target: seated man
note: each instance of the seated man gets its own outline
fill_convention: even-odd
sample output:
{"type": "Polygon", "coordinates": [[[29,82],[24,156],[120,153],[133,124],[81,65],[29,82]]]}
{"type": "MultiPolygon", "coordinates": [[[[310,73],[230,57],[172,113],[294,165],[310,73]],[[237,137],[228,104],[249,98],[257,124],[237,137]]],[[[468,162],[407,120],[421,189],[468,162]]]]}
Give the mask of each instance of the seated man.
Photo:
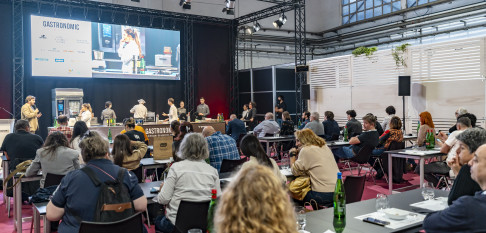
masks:
{"type": "Polygon", "coordinates": [[[70,127],[68,127],[68,117],[64,115],[60,115],[59,117],[58,115],[57,121],[59,125],[58,127],[54,128],[51,129],[48,134],[50,135],[52,133],[58,131],[65,135],[69,141],[71,140],[73,132],[73,129],[70,127]]]}
{"type": "Polygon", "coordinates": [[[471,179],[469,161],[473,159],[474,153],[479,146],[486,143],[486,130],[477,128],[471,128],[458,135],[457,139],[459,143],[459,147],[455,158],[448,162],[449,166],[456,176],[456,178],[452,187],[449,194],[448,203],[450,206],[456,200],[462,196],[467,195],[471,196],[475,194],[475,192],[479,191],[480,189],[479,185],[471,179]]]}
{"type": "Polygon", "coordinates": [[[228,123],[227,124],[226,130],[226,134],[230,135],[237,143],[237,145],[240,137],[240,135],[244,135],[246,134],[246,130],[245,125],[243,121],[239,120],[235,114],[232,114],[228,123]]]}
{"type": "Polygon", "coordinates": [[[373,150],[379,143],[379,136],[380,136],[375,128],[375,124],[377,119],[373,114],[368,114],[363,117],[363,124],[365,132],[364,132],[357,136],[350,138],[349,143],[351,146],[347,147],[345,146],[340,148],[333,151],[336,161],[340,158],[348,159],[353,157],[357,155],[361,149],[365,146],[370,146],[373,150]]]}
{"type": "MultiPolygon", "coordinates": [[[[474,196],[464,196],[458,199],[450,206],[444,210],[430,214],[424,219],[423,226],[426,232],[484,232],[486,229],[486,172],[486,145],[482,145],[477,149],[473,159],[468,163],[471,167],[471,177],[481,188],[481,190],[475,193],[474,196]]],[[[467,131],[460,135],[465,135],[467,131]]]]}
{"type": "Polygon", "coordinates": [[[272,113],[269,112],[265,114],[265,120],[263,121],[259,124],[253,129],[254,134],[258,137],[263,137],[268,134],[272,135],[276,134],[280,132],[280,128],[277,122],[273,121],[274,117],[272,113]]]}
{"type": "MultiPolygon", "coordinates": [[[[447,153],[447,157],[446,161],[450,161],[457,156],[457,149],[459,148],[459,144],[456,137],[467,129],[471,127],[471,123],[469,118],[465,117],[461,117],[457,119],[457,130],[453,132],[448,136],[441,131],[438,136],[439,140],[437,143],[441,148],[441,153],[447,153]]],[[[439,161],[438,162],[434,162],[424,165],[424,178],[428,181],[433,183],[435,188],[437,187],[439,180],[434,174],[448,174],[451,169],[447,166],[447,162],[439,161]]],[[[450,176],[455,176],[452,171],[450,176]]],[[[415,171],[419,171],[418,166],[415,171]]]]}
{"type": "Polygon", "coordinates": [[[218,130],[217,133],[212,126],[208,126],[204,128],[202,133],[206,140],[208,144],[209,152],[209,159],[210,165],[217,169],[218,173],[219,173],[223,159],[232,160],[240,160],[240,155],[236,145],[236,141],[228,135],[222,134],[218,130]]]}
{"type": "MultiPolygon", "coordinates": [[[[68,173],[61,181],[46,209],[47,220],[54,221],[62,220],[59,227],[59,233],[73,232],[79,232],[80,221],[93,221],[98,198],[102,186],[95,186],[89,176],[83,170],[76,170],[68,173]]],[[[96,175],[101,182],[112,180],[114,176],[117,177],[120,167],[114,164],[110,159],[108,141],[99,136],[97,132],[91,132],[90,135],[81,141],[80,145],[82,156],[87,165],[96,175]]],[[[146,210],[147,204],[147,200],[138,184],[138,178],[132,173],[127,171],[124,175],[123,183],[130,194],[135,211],[142,212],[146,210]]]]}
{"type": "Polygon", "coordinates": [[[311,112],[305,111],[302,115],[302,122],[300,126],[298,127],[299,129],[300,130],[304,128],[306,124],[310,122],[310,120],[309,119],[311,114],[309,113],[311,112]]]}
{"type": "Polygon", "coordinates": [[[355,110],[349,110],[347,111],[346,112],[348,121],[346,124],[346,125],[348,132],[348,136],[349,138],[354,137],[362,133],[363,126],[362,125],[359,121],[354,118],[358,115],[357,114],[355,110]]]}
{"type": "Polygon", "coordinates": [[[324,126],[323,124],[319,122],[319,113],[317,112],[313,112],[310,117],[310,122],[305,125],[304,129],[307,128],[311,129],[315,134],[319,136],[323,136],[325,132],[324,131],[324,126]]]}

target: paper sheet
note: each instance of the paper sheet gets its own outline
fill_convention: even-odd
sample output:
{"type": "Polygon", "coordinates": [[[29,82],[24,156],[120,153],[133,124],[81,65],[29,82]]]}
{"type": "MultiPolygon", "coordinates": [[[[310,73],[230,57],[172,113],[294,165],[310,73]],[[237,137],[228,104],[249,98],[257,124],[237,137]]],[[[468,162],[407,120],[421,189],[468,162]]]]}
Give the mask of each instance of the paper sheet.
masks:
{"type": "Polygon", "coordinates": [[[402,152],[398,152],[398,153],[402,154],[419,155],[423,155],[436,154],[439,152],[436,150],[406,150],[402,152]]]}
{"type": "Polygon", "coordinates": [[[375,212],[355,217],[356,219],[361,220],[362,220],[368,217],[374,218],[376,219],[390,222],[390,224],[385,226],[386,228],[395,229],[396,229],[408,226],[417,223],[422,223],[426,215],[414,213],[413,212],[405,211],[412,215],[407,216],[407,218],[403,220],[394,220],[389,218],[383,213],[375,212]]]}
{"type": "Polygon", "coordinates": [[[446,197],[438,197],[431,200],[428,200],[411,204],[409,205],[411,206],[420,208],[433,211],[439,211],[443,210],[448,207],[447,200],[449,199],[446,197]]]}
{"type": "Polygon", "coordinates": [[[281,169],[280,171],[283,175],[288,176],[293,176],[293,175],[290,168],[288,169],[281,169]]]}

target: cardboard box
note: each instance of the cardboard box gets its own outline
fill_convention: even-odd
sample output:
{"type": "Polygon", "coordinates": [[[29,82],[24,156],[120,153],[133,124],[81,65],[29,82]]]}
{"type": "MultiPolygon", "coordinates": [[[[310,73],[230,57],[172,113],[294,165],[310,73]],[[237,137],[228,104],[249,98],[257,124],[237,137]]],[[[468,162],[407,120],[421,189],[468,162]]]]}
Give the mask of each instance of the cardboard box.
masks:
{"type": "Polygon", "coordinates": [[[170,136],[164,136],[154,137],[153,148],[153,159],[156,160],[166,160],[171,158],[172,156],[172,146],[173,138],[170,134],[170,136]]]}

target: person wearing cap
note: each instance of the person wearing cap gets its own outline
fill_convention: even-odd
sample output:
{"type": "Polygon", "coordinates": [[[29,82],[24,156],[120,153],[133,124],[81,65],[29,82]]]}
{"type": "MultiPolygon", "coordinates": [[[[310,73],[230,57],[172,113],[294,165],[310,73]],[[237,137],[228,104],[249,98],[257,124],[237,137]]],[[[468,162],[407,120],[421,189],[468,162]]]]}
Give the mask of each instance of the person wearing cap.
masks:
{"type": "Polygon", "coordinates": [[[145,102],[143,99],[139,99],[138,102],[139,104],[134,106],[130,111],[130,113],[132,113],[135,115],[133,116],[135,119],[140,118],[145,119],[147,115],[147,108],[144,106],[145,102]]]}
{"type": "Polygon", "coordinates": [[[111,101],[107,101],[105,104],[105,109],[102,111],[100,119],[102,120],[103,124],[104,125],[108,125],[108,123],[107,121],[112,119],[116,119],[116,115],[114,110],[112,108],[112,103],[111,101]]]}
{"type": "Polygon", "coordinates": [[[205,101],[204,97],[201,97],[200,100],[200,105],[197,106],[197,110],[196,115],[197,113],[197,119],[201,119],[204,118],[210,114],[209,106],[206,103],[205,105],[205,101]]]}

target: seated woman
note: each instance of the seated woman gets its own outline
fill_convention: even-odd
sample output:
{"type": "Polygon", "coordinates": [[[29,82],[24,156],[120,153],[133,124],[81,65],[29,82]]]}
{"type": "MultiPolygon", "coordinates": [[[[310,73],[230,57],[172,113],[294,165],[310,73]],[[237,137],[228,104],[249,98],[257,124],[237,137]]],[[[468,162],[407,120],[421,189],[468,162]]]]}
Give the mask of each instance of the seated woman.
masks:
{"type": "Polygon", "coordinates": [[[266,166],[254,164],[253,165],[242,168],[236,176],[230,183],[221,197],[218,206],[216,214],[214,218],[214,223],[218,232],[254,232],[277,233],[297,233],[297,229],[293,206],[289,200],[288,195],[281,184],[280,180],[275,176],[271,169],[266,166]]]}
{"type": "Polygon", "coordinates": [[[190,133],[185,136],[180,145],[179,152],[176,154],[184,160],[173,164],[170,169],[165,182],[161,184],[161,188],[157,198],[159,203],[166,205],[166,215],[157,217],[155,221],[156,230],[165,233],[172,233],[173,231],[179,205],[181,200],[188,200],[196,202],[207,201],[211,200],[211,193],[212,189],[216,189],[219,196],[221,191],[218,171],[210,165],[205,162],[209,155],[209,151],[207,142],[201,134],[194,133],[190,133]]]}
{"type": "Polygon", "coordinates": [[[319,137],[310,129],[304,129],[296,132],[295,134],[296,140],[302,145],[297,160],[294,155],[290,159],[292,174],[296,176],[302,176],[306,175],[310,177],[311,185],[311,189],[304,198],[302,202],[308,202],[313,199],[321,206],[326,206],[332,203],[335,186],[337,178],[338,167],[334,159],[332,152],[326,144],[325,140],[319,137]]]}
{"type": "MultiPolygon", "coordinates": [[[[401,119],[396,116],[392,116],[388,124],[390,129],[385,132],[379,139],[379,145],[372,152],[373,155],[381,155],[384,151],[388,150],[389,147],[392,142],[403,142],[403,131],[401,130],[402,124],[401,119]]],[[[382,169],[376,164],[374,169],[377,171],[376,179],[381,179],[384,174],[382,169]]],[[[388,163],[383,161],[381,166],[388,168],[388,163]]],[[[374,162],[374,158],[370,158],[369,162],[372,166],[374,162]]]]}
{"type": "Polygon", "coordinates": [[[129,170],[133,170],[138,168],[140,164],[140,160],[144,157],[146,152],[148,148],[144,142],[136,141],[131,141],[126,134],[120,134],[115,137],[112,153],[114,162],[114,164],[123,167],[129,170]]]}
{"type": "Polygon", "coordinates": [[[340,131],[338,123],[334,120],[334,115],[332,111],[326,111],[324,114],[325,117],[323,123],[324,127],[325,137],[326,141],[330,141],[337,140],[339,139],[340,131]]]}
{"type": "Polygon", "coordinates": [[[78,155],[79,162],[80,164],[84,164],[83,158],[82,158],[81,154],[81,150],[79,146],[81,138],[85,135],[85,133],[89,130],[85,122],[81,121],[77,121],[74,125],[73,130],[73,134],[70,141],[69,140],[70,145],[70,149],[71,148],[77,151],[78,151],[79,157],[78,155]]]}
{"type": "Polygon", "coordinates": [[[65,175],[69,172],[80,168],[79,159],[78,161],[79,152],[70,148],[68,141],[65,135],[58,131],[57,131],[50,134],[47,138],[42,148],[37,150],[35,159],[33,160],[31,165],[27,168],[25,176],[33,176],[37,174],[39,170],[42,170],[42,178],[40,181],[40,187],[44,188],[45,179],[47,174],[65,175]]]}
{"type": "MultiPolygon", "coordinates": [[[[101,190],[101,186],[96,186],[87,174],[83,169],[79,169],[70,172],[64,177],[46,208],[46,216],[49,221],[57,221],[62,219],[58,231],[60,233],[64,233],[79,232],[79,229],[81,221],[94,221],[95,216],[95,211],[99,194],[101,190]]],[[[85,168],[91,170],[101,182],[113,180],[112,177],[117,177],[118,173],[121,168],[113,163],[110,159],[109,152],[109,143],[96,132],[90,132],[88,136],[82,140],[80,146],[83,158],[86,163],[85,168]]],[[[146,210],[147,200],[138,184],[137,177],[132,175],[127,170],[124,174],[123,183],[128,191],[133,204],[133,208],[138,212],[142,212],[146,210]]]]}
{"type": "Polygon", "coordinates": [[[295,131],[295,126],[292,120],[291,119],[290,114],[288,111],[284,111],[282,114],[282,120],[283,120],[280,131],[280,135],[293,135],[295,131]]]}
{"type": "Polygon", "coordinates": [[[178,133],[174,139],[172,146],[172,152],[174,161],[176,162],[181,160],[181,157],[177,156],[178,150],[179,152],[179,147],[186,134],[194,132],[193,127],[193,125],[189,122],[182,122],[184,123],[180,124],[179,128],[177,131],[178,133]]]}
{"type": "Polygon", "coordinates": [[[287,181],[286,177],[280,171],[279,167],[274,159],[268,157],[266,153],[261,144],[256,136],[249,134],[242,138],[240,145],[240,149],[243,154],[251,159],[243,164],[242,168],[253,165],[254,164],[258,164],[266,166],[272,168],[273,172],[281,181],[283,183],[287,181]]]}
{"type": "Polygon", "coordinates": [[[435,131],[434,127],[435,127],[433,122],[432,117],[430,113],[426,111],[425,111],[419,114],[420,120],[420,126],[417,137],[417,145],[419,146],[423,146],[425,142],[426,138],[426,135],[428,131],[432,130],[435,136],[435,131]]]}
{"type": "Polygon", "coordinates": [[[339,149],[335,151],[335,156],[338,158],[343,158],[348,159],[356,156],[359,152],[364,146],[368,146],[374,149],[378,145],[379,141],[379,136],[380,136],[375,128],[375,124],[377,119],[374,115],[369,113],[362,118],[364,131],[359,135],[351,138],[349,141],[350,146],[344,146],[339,149]]]}

